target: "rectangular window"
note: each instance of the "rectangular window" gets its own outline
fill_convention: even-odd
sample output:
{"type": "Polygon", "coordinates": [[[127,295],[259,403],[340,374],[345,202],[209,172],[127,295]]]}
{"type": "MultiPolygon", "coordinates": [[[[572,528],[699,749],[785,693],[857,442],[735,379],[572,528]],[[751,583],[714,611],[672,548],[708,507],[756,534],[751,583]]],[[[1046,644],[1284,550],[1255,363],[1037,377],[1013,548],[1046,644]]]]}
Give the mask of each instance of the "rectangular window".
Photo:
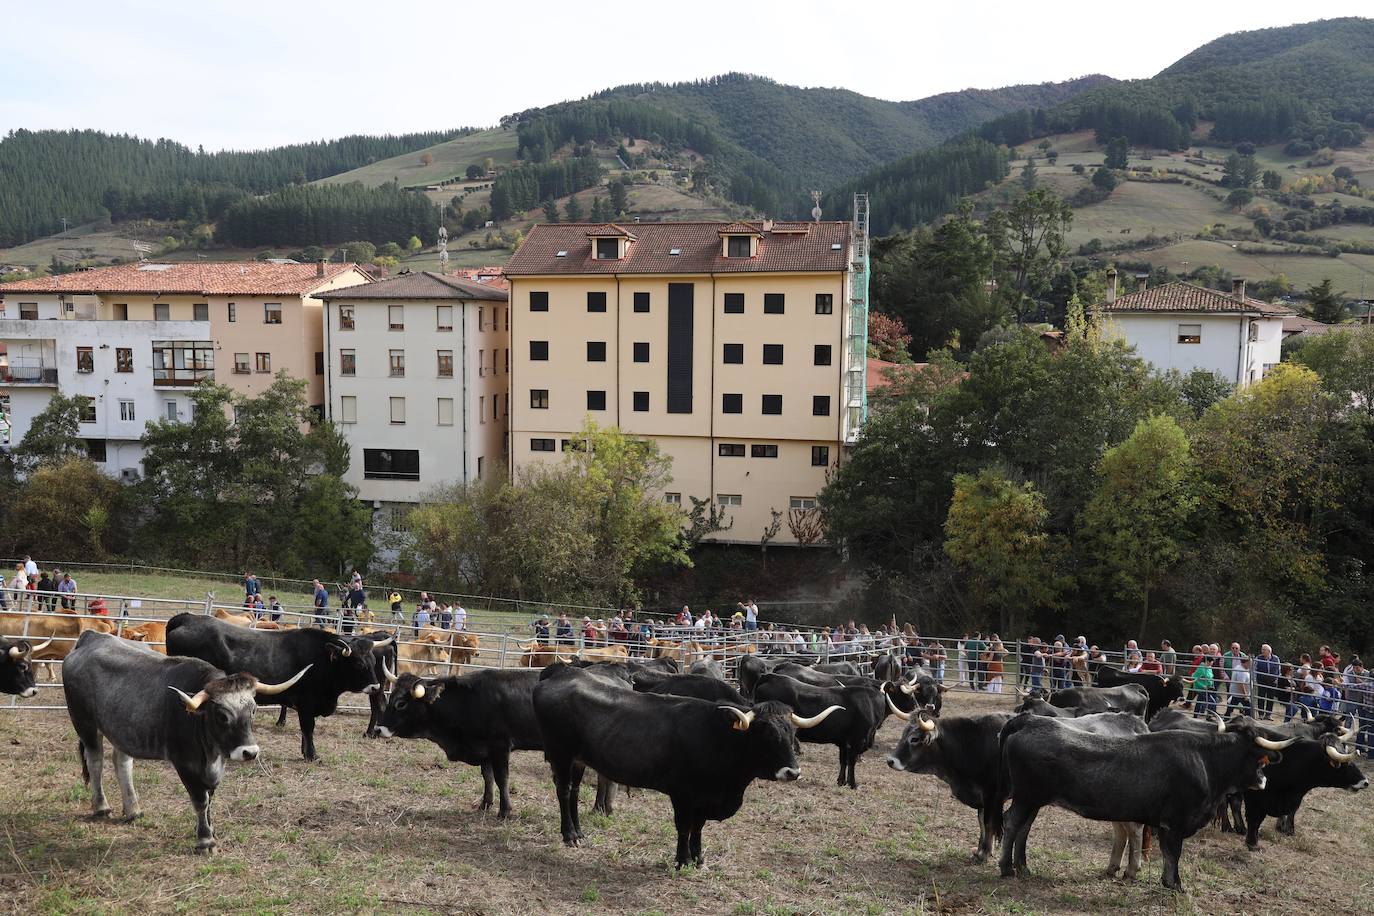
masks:
{"type": "Polygon", "coordinates": [[[21,320],[38,320],[38,308],[37,303],[19,303],[19,316],[21,320]]]}
{"type": "Polygon", "coordinates": [[[392,377],[405,377],[405,351],[402,349],[391,349],[389,352],[389,375],[392,377]]]}
{"type": "Polygon", "coordinates": [[[762,397],[762,413],[765,415],[780,415],[782,412],[782,395],[778,394],[764,394],[762,397]]]}
{"type": "Polygon", "coordinates": [[[255,371],[259,373],[271,373],[271,354],[267,352],[257,352],[255,355],[255,371]]]}
{"type": "Polygon", "coordinates": [[[178,411],[176,402],[172,400],[166,400],[164,403],[165,415],[166,419],[171,422],[176,422],[178,419],[178,411]]]}
{"type": "Polygon", "coordinates": [[[453,332],[453,307],[446,305],[440,305],[436,307],[436,330],[439,332],[453,332]]]}
{"type": "Polygon", "coordinates": [[[356,351],[352,349],[340,349],[340,375],[350,377],[356,375],[356,351]]]}
{"type": "Polygon", "coordinates": [[[318,377],[324,375],[325,368],[324,357],[324,353],[318,351],[314,354],[315,358],[315,373],[318,377]]]}
{"type": "Polygon", "coordinates": [[[832,363],[832,350],[831,345],[825,344],[817,344],[814,348],[814,365],[819,366],[830,366],[832,363]]]}
{"type": "Polygon", "coordinates": [[[76,371],[83,374],[94,373],[94,356],[92,347],[82,347],[78,346],[76,349],[76,371]]]}
{"type": "Polygon", "coordinates": [[[753,444],[751,447],[751,457],[756,458],[778,458],[778,446],[775,444],[753,444]]]}
{"type": "Polygon", "coordinates": [[[784,314],[785,308],[785,295],[781,293],[767,293],[764,297],[764,314],[784,314]]]}
{"type": "Polygon", "coordinates": [[[478,349],[477,352],[479,358],[478,361],[479,377],[485,377],[487,373],[486,370],[487,368],[485,364],[485,349],[478,349]]]}
{"type": "Polygon", "coordinates": [[[364,478],[370,479],[419,481],[419,451],[404,449],[364,449],[364,478]]]}
{"type": "Polygon", "coordinates": [[[133,360],[133,350],[130,348],[116,348],[116,373],[131,373],[134,371],[133,360]]]}
{"type": "Polygon", "coordinates": [[[742,507],[742,496],[738,494],[717,494],[716,501],[719,507],[742,507]]]}
{"type": "Polygon", "coordinates": [[[97,423],[96,406],[94,399],[90,397],[81,397],[80,415],[79,420],[82,423],[97,423]]]}
{"type": "Polygon", "coordinates": [[[349,305],[340,305],[338,308],[338,330],[354,330],[356,326],[355,317],[355,306],[349,305]]]}
{"type": "Polygon", "coordinates": [[[213,377],[215,345],[212,341],[162,341],[154,340],[152,346],[154,385],[158,387],[191,387],[205,379],[213,377]]]}
{"type": "Polygon", "coordinates": [[[555,452],[555,440],[551,438],[532,438],[530,441],[530,450],[534,452],[555,452]]]}
{"type": "Polygon", "coordinates": [[[596,259],[602,260],[619,258],[619,240],[614,238],[600,238],[596,240],[596,259]]]}
{"type": "Polygon", "coordinates": [[[340,401],[340,422],[345,423],[352,424],[357,422],[357,401],[356,396],[341,396],[340,401]]]}
{"type": "Polygon", "coordinates": [[[647,342],[635,342],[633,345],[633,361],[637,363],[648,363],[650,360],[650,344],[647,342]]]}
{"type": "Polygon", "coordinates": [[[727,236],[727,258],[749,258],[751,255],[751,238],[748,236],[727,236]]]}
{"type": "MultiPolygon", "coordinates": [[[[117,303],[113,305],[113,320],[124,321],[128,321],[128,307],[127,303],[117,303]]],[[[22,313],[22,304],[21,311],[22,313]]]]}
{"type": "Polygon", "coordinates": [[[452,378],[454,374],[453,361],[453,350],[437,350],[437,375],[441,378],[452,378]]]}
{"type": "Polygon", "coordinates": [[[742,401],[743,395],[739,393],[722,393],[722,413],[729,414],[742,414],[742,401]]]}
{"type": "Polygon", "coordinates": [[[606,409],[606,392],[603,390],[588,390],[586,400],[587,410],[601,411],[606,409]]]}
{"type": "Polygon", "coordinates": [[[805,511],[814,510],[817,506],[817,501],[815,497],[789,497],[789,509],[794,510],[805,511]]]}
{"type": "Polygon", "coordinates": [[[135,421],[136,417],[135,402],[131,400],[119,400],[120,421],[135,421]]]}
{"type": "Polygon", "coordinates": [[[606,343],[601,341],[588,341],[586,345],[587,361],[592,362],[606,362],[606,343]]]}
{"type": "Polygon", "coordinates": [[[388,320],[389,330],[394,331],[403,331],[405,327],[404,318],[404,307],[399,305],[390,305],[388,308],[388,320]]]}
{"type": "Polygon", "coordinates": [[[725,343],[723,346],[723,363],[728,364],[743,364],[744,360],[744,346],[740,343],[725,343]]]}
{"type": "Polygon", "coordinates": [[[817,293],[815,297],[815,313],[819,315],[829,315],[833,313],[833,294],[829,293],[817,293]]]}
{"type": "Polygon", "coordinates": [[[664,492],[664,502],[670,505],[676,505],[680,506],[682,503],[682,494],[679,492],[664,492]]]}
{"type": "Polygon", "coordinates": [[[743,293],[724,293],[724,314],[744,314],[745,308],[745,297],[743,293]]]}
{"type": "Polygon", "coordinates": [[[264,303],[264,323],[278,325],[282,323],[282,307],[280,303],[264,303]]]}
{"type": "Polygon", "coordinates": [[[549,405],[549,392],[545,389],[530,389],[530,407],[533,409],[548,409],[549,405]]]}
{"type": "Polygon", "coordinates": [[[1199,344],[1201,340],[1201,324],[1180,324],[1178,327],[1178,344],[1199,344]]]}
{"type": "Polygon", "coordinates": [[[635,391],[633,394],[633,410],[637,412],[647,412],[649,409],[649,392],[645,391],[635,391]]]}
{"type": "Polygon", "coordinates": [[[454,425],[454,402],[452,398],[437,398],[437,425],[442,426],[450,426],[454,425]]]}
{"type": "Polygon", "coordinates": [[[830,416],[830,396],[813,396],[813,416],[830,416]]]}
{"type": "Polygon", "coordinates": [[[829,465],[829,446],[812,446],[811,451],[811,466],[825,467],[829,465]]]}
{"type": "MultiPolygon", "coordinates": [[[[477,478],[482,479],[484,471],[484,456],[479,456],[477,460],[477,478]]],[[[496,330],[494,326],[492,330],[496,330]]]]}
{"type": "Polygon", "coordinates": [[[764,344],[762,348],[763,355],[762,362],[766,365],[782,365],[784,349],[782,344],[764,344]]]}
{"type": "Polygon", "coordinates": [[[390,411],[390,422],[393,424],[402,424],[406,423],[405,397],[389,397],[390,411]]]}
{"type": "Polygon", "coordinates": [[[510,371],[510,356],[509,358],[510,348],[505,348],[503,352],[504,354],[504,373],[508,375],[510,371]]]}
{"type": "Polygon", "coordinates": [[[607,294],[603,291],[589,291],[587,294],[587,312],[606,312],[607,308],[607,294]]]}
{"type": "Polygon", "coordinates": [[[721,443],[718,447],[718,455],[721,457],[744,457],[746,452],[744,443],[721,443]]]}
{"type": "Polygon", "coordinates": [[[693,407],[693,367],[692,363],[694,340],[694,283],[670,283],[668,287],[667,350],[666,358],[667,380],[666,409],[669,414],[691,414],[693,407]]]}
{"type": "Polygon", "coordinates": [[[542,341],[530,340],[529,345],[530,352],[528,358],[532,361],[548,361],[549,346],[548,341],[542,341]]]}
{"type": "Polygon", "coordinates": [[[229,323],[236,323],[236,303],[231,302],[227,304],[227,319],[229,323]]]}
{"type": "Polygon", "coordinates": [[[165,321],[170,319],[170,308],[169,304],[163,303],[154,303],[154,320],[159,321],[165,321]]]}
{"type": "Polygon", "coordinates": [[[478,415],[479,423],[485,424],[486,420],[485,409],[486,396],[479,396],[478,415]]]}
{"type": "Polygon", "coordinates": [[[549,309],[549,294],[545,291],[531,291],[529,301],[529,307],[531,312],[547,312],[549,309]]]}
{"type": "Polygon", "coordinates": [[[485,307],[479,307],[478,312],[478,331],[480,332],[485,331],[485,307]]]}
{"type": "Polygon", "coordinates": [[[251,373],[250,356],[249,352],[234,353],[234,368],[233,370],[235,374],[247,374],[251,373]]]}
{"type": "Polygon", "coordinates": [[[633,311],[636,313],[646,313],[650,312],[650,293],[646,291],[636,291],[633,296],[633,311]]]}
{"type": "Polygon", "coordinates": [[[107,440],[89,439],[84,441],[84,444],[88,458],[93,462],[98,463],[105,463],[107,460],[107,440]]]}

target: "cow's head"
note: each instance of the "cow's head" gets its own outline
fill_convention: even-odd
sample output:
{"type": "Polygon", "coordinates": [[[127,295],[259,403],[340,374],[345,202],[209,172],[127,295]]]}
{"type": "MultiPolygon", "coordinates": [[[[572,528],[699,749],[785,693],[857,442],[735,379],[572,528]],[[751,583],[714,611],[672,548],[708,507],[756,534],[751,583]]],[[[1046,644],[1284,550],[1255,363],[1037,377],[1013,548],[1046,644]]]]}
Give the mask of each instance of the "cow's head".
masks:
{"type": "Polygon", "coordinates": [[[924,770],[939,756],[940,723],[932,706],[926,706],[914,714],[896,713],[908,722],[892,753],[886,760],[892,769],[918,772],[924,770]]]}
{"type": "Polygon", "coordinates": [[[25,640],[11,642],[0,638],[0,692],[17,695],[24,698],[33,697],[37,692],[32,670],[32,655],[34,651],[46,648],[52,639],[47,640],[35,647],[25,640]]]}
{"type": "Polygon", "coordinates": [[[842,706],[831,706],[815,716],[809,717],[798,716],[785,704],[773,701],[754,704],[748,711],[729,705],[719,706],[721,727],[730,730],[734,740],[744,743],[754,778],[770,780],[793,781],[800,777],[800,769],[797,757],[799,749],[795,730],[815,727],[835,712],[842,710],[842,706]]]}
{"type": "Polygon", "coordinates": [[[1295,737],[1280,741],[1267,738],[1251,719],[1241,718],[1221,726],[1226,734],[1239,738],[1245,755],[1237,784],[1239,788],[1258,790],[1263,790],[1268,781],[1263,768],[1279,762],[1284,758],[1280,752],[1301,739],[1295,737]]]}
{"type": "Polygon", "coordinates": [[[284,692],[296,684],[310,669],[309,664],[289,680],[280,684],[264,684],[249,674],[239,674],[211,679],[193,697],[173,685],[168,688],[179,697],[184,711],[202,727],[210,745],[222,756],[237,761],[253,760],[258,754],[259,748],[252,734],[252,716],[256,707],[255,696],[270,696],[284,692]]]}
{"type": "Polygon", "coordinates": [[[918,708],[918,693],[914,690],[909,692],[905,689],[906,685],[902,683],[885,681],[880,683],[880,688],[891,704],[890,708],[894,709],[901,713],[912,713],[918,708]]]}
{"type": "Polygon", "coordinates": [[[933,678],[926,669],[918,667],[911,678],[899,685],[901,692],[912,698],[913,702],[910,708],[903,707],[905,711],[924,706],[931,705],[938,707],[941,702],[941,695],[948,690],[933,678]]]}
{"type": "Polygon", "coordinates": [[[424,679],[412,674],[403,674],[394,681],[389,699],[378,725],[378,732],[383,738],[397,737],[408,738],[423,737],[429,734],[433,704],[447,689],[450,682],[445,679],[424,679]]]}
{"type": "Polygon", "coordinates": [[[1164,679],[1158,695],[1162,701],[1162,705],[1168,705],[1183,698],[1187,687],[1183,677],[1178,674],[1164,679]]]}
{"type": "Polygon", "coordinates": [[[331,636],[325,644],[326,657],[329,664],[332,682],[343,691],[373,693],[383,688],[382,679],[379,674],[374,656],[374,649],[384,648],[392,644],[391,637],[385,636],[375,640],[364,636],[331,636]]]}

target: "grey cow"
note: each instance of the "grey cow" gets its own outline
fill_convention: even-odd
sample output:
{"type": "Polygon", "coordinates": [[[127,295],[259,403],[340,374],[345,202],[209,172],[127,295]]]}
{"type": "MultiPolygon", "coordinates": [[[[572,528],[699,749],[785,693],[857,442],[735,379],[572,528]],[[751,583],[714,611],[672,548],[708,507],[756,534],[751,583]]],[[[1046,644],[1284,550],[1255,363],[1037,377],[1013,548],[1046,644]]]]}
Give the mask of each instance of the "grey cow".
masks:
{"type": "Polygon", "coordinates": [[[142,814],[132,779],[133,759],[162,759],[171,762],[188,793],[197,815],[197,853],[210,854],[217,848],[208,808],[223,775],[225,760],[253,760],[259,751],[250,728],[256,696],[284,692],[305,674],[304,669],[284,684],[262,684],[249,674],[228,675],[203,660],[184,657],[167,657],[113,635],[87,630],[63,663],[63,678],[68,712],[78,737],[84,779],[92,786],[92,817],[106,817],[112,812],[102,788],[103,741],[109,739],[122,797],[124,820],[132,820],[142,814]]]}

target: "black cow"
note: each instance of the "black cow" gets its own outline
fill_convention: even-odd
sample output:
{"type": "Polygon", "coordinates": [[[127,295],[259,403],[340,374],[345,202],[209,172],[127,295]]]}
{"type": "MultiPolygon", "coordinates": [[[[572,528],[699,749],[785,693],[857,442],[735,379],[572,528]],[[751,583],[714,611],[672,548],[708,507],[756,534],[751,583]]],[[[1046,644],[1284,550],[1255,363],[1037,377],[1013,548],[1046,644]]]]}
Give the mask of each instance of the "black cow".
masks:
{"type": "Polygon", "coordinates": [[[32,653],[44,649],[50,644],[51,638],[36,646],[24,639],[14,640],[0,638],[0,693],[13,694],[25,698],[31,698],[38,693],[33,675],[32,666],[32,653]]]}
{"type": "Polygon", "coordinates": [[[853,662],[837,662],[814,664],[814,670],[822,672],[832,674],[857,676],[861,674],[860,670],[853,662]]]}
{"type": "Polygon", "coordinates": [[[1277,830],[1280,834],[1293,835],[1295,814],[1308,792],[1316,788],[1341,788],[1353,793],[1368,788],[1369,781],[1354,763],[1355,753],[1337,748],[1332,742],[1301,737],[1283,753],[1282,759],[1265,767],[1266,784],[1261,790],[1249,789],[1244,793],[1247,846],[1252,849],[1258,848],[1259,830],[1266,816],[1278,818],[1277,830]]]}
{"type": "Polygon", "coordinates": [[[775,672],[761,677],[755,689],[755,702],[774,701],[784,703],[802,717],[812,717],[829,708],[839,708],[823,724],[798,735],[801,741],[835,745],[839,752],[839,773],[836,784],[857,790],[856,767],[859,757],[872,746],[876,732],[886,718],[889,707],[885,692],[868,685],[821,687],[812,685],[775,672]]]}
{"type": "Polygon", "coordinates": [[[691,665],[686,673],[696,675],[709,676],[723,681],[725,678],[725,674],[724,670],[719,662],[711,658],[697,660],[691,665]]]}
{"type": "Polygon", "coordinates": [[[916,666],[908,679],[900,685],[902,692],[913,698],[916,706],[923,708],[930,705],[938,716],[942,708],[943,696],[949,689],[936,680],[930,669],[923,666],[916,666]]]}
{"type": "Polygon", "coordinates": [[[820,671],[816,668],[792,662],[782,662],[773,667],[769,673],[787,677],[813,686],[826,687],[835,687],[844,685],[840,677],[862,677],[862,675],[839,674],[820,671]]]}
{"type": "Polygon", "coordinates": [[[1118,710],[1144,717],[1149,703],[1149,694],[1143,686],[1136,684],[1127,684],[1112,688],[1089,687],[1075,687],[1053,691],[1049,697],[1049,704],[1062,708],[1077,708],[1082,714],[1118,710]]]}
{"type": "Polygon", "coordinates": [[[710,676],[686,674],[666,678],[649,688],[646,692],[664,695],[687,696],[719,703],[729,703],[746,709],[751,705],[741,694],[724,681],[710,676]]]}
{"type": "Polygon", "coordinates": [[[810,667],[789,658],[777,658],[765,659],[751,654],[747,654],[740,657],[737,674],[741,693],[747,698],[752,698],[755,686],[759,678],[784,664],[796,664],[800,667],[810,667]]]}
{"type": "Polygon", "coordinates": [[[92,788],[93,818],[107,817],[111,811],[102,788],[103,740],[109,739],[122,797],[124,820],[133,820],[142,814],[132,779],[133,759],[170,760],[188,793],[197,815],[197,853],[213,854],[216,844],[208,808],[222,777],[226,760],[250,761],[260,753],[251,731],[255,699],[287,692],[307,674],[308,668],[281,684],[260,683],[249,674],[228,675],[201,659],[165,656],[107,633],[85,630],[63,664],[63,683],[68,713],[79,739],[83,778],[92,788]]]}
{"type": "Polygon", "coordinates": [[[821,725],[834,709],[804,720],[779,703],[757,703],[747,711],[694,698],[621,691],[575,667],[557,666],[544,669],[534,692],[534,708],[543,736],[560,806],[560,829],[565,844],[575,846],[584,835],[579,827],[578,796],[584,767],[591,766],[619,784],[652,789],[668,795],[673,805],[677,836],[676,867],[702,862],[701,831],[706,820],[726,820],[740,808],[746,788],[756,778],[793,781],[799,777],[795,729],[821,725]]]}
{"type": "Polygon", "coordinates": [[[315,760],[314,731],[316,718],[334,714],[341,694],[348,692],[372,693],[381,690],[373,649],[390,643],[390,636],[379,642],[363,636],[341,636],[318,629],[260,630],[236,626],[211,617],[182,613],[171,618],[167,625],[167,654],[197,657],[227,671],[242,671],[269,682],[285,681],[293,673],[309,666],[311,674],[272,702],[295,708],[302,732],[301,749],[306,760],[315,760]]]}
{"type": "Polygon", "coordinates": [[[1065,708],[1052,705],[1045,699],[1032,695],[1027,695],[1020,704],[1013,708],[1013,712],[1018,714],[1025,713],[1053,718],[1074,719],[1082,714],[1077,707],[1065,708]]]}
{"type": "Polygon", "coordinates": [[[1041,808],[1052,803],[1094,820],[1139,823],[1155,828],[1164,858],[1163,885],[1181,891],[1177,865],[1184,840],[1202,828],[1225,796],[1236,789],[1264,788],[1264,768],[1288,742],[1275,742],[1260,735],[1249,723],[1241,723],[1225,734],[1196,734],[1189,732],[1152,733],[1127,737],[1087,735],[1058,719],[1019,714],[1001,730],[1002,766],[999,795],[1014,799],[1006,815],[1001,847],[1000,869],[1003,877],[1026,873],[1025,848],[1029,832],[1041,808]]]}
{"type": "Polygon", "coordinates": [[[1107,688],[1133,684],[1143,687],[1148,695],[1148,704],[1144,716],[1148,722],[1158,711],[1167,707],[1173,702],[1183,698],[1187,685],[1185,679],[1179,675],[1168,677],[1151,673],[1132,673],[1107,665],[1101,665],[1096,670],[1093,683],[1098,687],[1107,688]]]}
{"type": "MultiPolygon", "coordinates": [[[[364,737],[373,738],[381,737],[377,728],[387,701],[386,688],[395,681],[398,659],[398,650],[395,641],[383,642],[390,634],[384,630],[362,635],[374,640],[373,659],[374,674],[382,689],[367,693],[370,711],[369,721],[364,733],[364,737]]],[[[280,711],[276,726],[284,727],[290,707],[286,701],[280,704],[280,711]]]]}
{"type": "Polygon", "coordinates": [[[974,858],[984,862],[990,853],[993,841],[1002,835],[1003,808],[998,798],[999,736],[1002,727],[1013,717],[1010,713],[998,712],[966,717],[937,718],[928,710],[923,710],[904,730],[887,763],[895,770],[935,776],[949,786],[955,799],[978,812],[979,838],[974,858]]]}
{"type": "Polygon", "coordinates": [[[888,681],[896,683],[903,680],[901,659],[897,656],[889,654],[883,654],[876,659],[873,666],[873,677],[878,680],[888,681]]]}

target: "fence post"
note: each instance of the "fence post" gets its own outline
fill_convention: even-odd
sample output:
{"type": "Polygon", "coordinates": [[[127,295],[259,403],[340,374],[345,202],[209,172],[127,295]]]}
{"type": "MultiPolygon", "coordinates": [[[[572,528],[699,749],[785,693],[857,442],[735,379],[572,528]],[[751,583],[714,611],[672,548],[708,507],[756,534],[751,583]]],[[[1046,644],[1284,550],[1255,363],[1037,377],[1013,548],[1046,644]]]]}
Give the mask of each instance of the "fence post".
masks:
{"type": "Polygon", "coordinates": [[[206,597],[204,611],[204,616],[211,616],[213,612],[213,605],[214,595],[213,591],[206,592],[206,597]]]}

